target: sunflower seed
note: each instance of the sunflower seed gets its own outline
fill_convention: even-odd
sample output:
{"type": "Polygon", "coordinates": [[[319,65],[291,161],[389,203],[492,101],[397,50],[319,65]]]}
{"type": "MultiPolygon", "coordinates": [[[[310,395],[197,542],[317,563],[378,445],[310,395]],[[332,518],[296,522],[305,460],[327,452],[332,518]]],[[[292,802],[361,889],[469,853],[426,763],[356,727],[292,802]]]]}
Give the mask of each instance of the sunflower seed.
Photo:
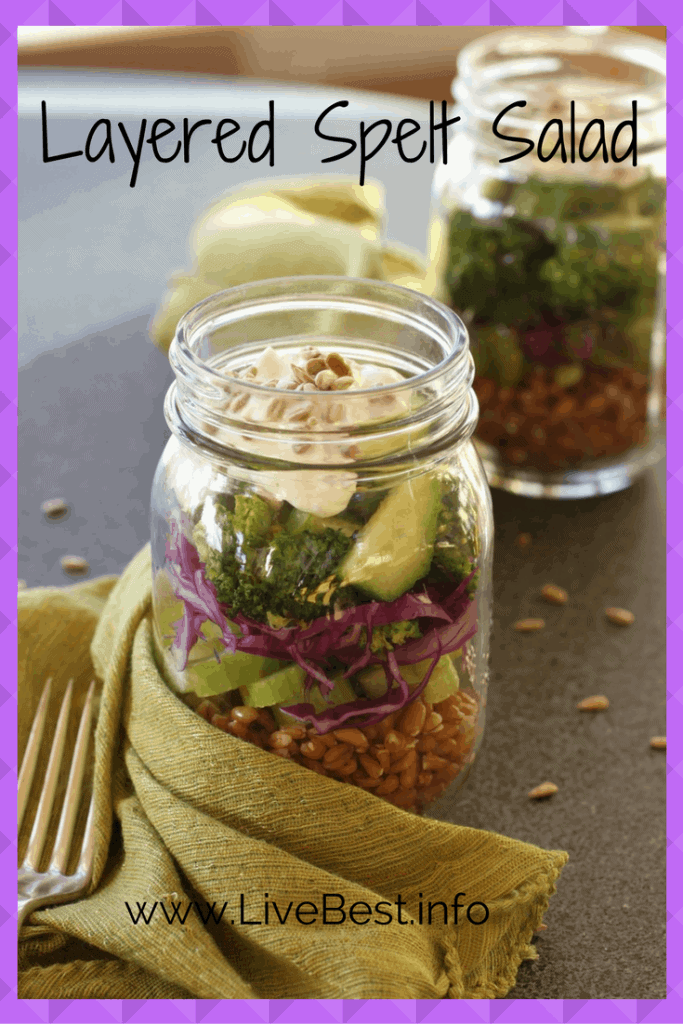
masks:
{"type": "Polygon", "coordinates": [[[333,384],[336,380],[336,374],[331,370],[327,369],[320,372],[316,375],[314,383],[319,390],[330,390],[333,384]]]}
{"type": "Polygon", "coordinates": [[[286,409],[286,404],[285,400],[281,398],[277,398],[272,400],[269,404],[266,411],[266,418],[273,420],[277,420],[281,419],[286,409]]]}
{"type": "Polygon", "coordinates": [[[321,358],[311,358],[306,364],[306,370],[313,378],[318,373],[327,368],[325,360],[321,358]]]}
{"type": "Polygon", "coordinates": [[[309,404],[301,406],[288,416],[288,421],[291,422],[297,423],[306,421],[309,417],[313,409],[312,404],[309,404]]]}
{"type": "Polygon", "coordinates": [[[326,361],[328,367],[339,377],[343,377],[351,375],[351,369],[346,361],[338,353],[334,352],[328,355],[326,361]]]}
{"type": "Polygon", "coordinates": [[[320,350],[314,346],[307,346],[302,349],[301,354],[304,359],[309,360],[315,358],[320,358],[321,354],[320,350]]]}
{"type": "Polygon", "coordinates": [[[292,376],[296,380],[298,384],[313,383],[314,379],[311,375],[307,373],[305,369],[295,364],[290,364],[290,368],[292,372],[292,376]]]}
{"type": "Polygon", "coordinates": [[[355,382],[353,376],[339,376],[332,384],[332,390],[345,390],[351,387],[355,382]]]}
{"type": "Polygon", "coordinates": [[[236,413],[240,412],[246,405],[250,397],[246,394],[239,395],[232,401],[230,409],[231,412],[236,413]]]}

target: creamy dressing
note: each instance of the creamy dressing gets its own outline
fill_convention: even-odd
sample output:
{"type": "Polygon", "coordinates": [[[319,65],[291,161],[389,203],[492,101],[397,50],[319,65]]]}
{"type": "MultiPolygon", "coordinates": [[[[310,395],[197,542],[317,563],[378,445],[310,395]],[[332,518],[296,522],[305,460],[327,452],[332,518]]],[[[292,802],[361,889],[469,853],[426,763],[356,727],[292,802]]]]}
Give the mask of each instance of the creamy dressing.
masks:
{"type": "MultiPolygon", "coordinates": [[[[302,357],[301,348],[278,350],[268,346],[258,358],[251,371],[239,375],[246,382],[277,389],[282,395],[239,392],[227,405],[226,410],[232,417],[250,424],[275,427],[290,435],[287,439],[255,441],[253,437],[240,436],[239,443],[245,450],[268,457],[305,465],[352,465],[356,459],[351,433],[357,427],[389,418],[396,419],[410,410],[409,395],[390,393],[374,394],[369,390],[401,383],[406,379],[392,368],[346,360],[353,383],[341,390],[318,391],[310,384],[304,401],[301,390],[295,391],[292,363],[304,367],[308,359],[302,357]],[[349,429],[338,431],[340,443],[319,443],[296,437],[301,433],[311,435],[330,427],[349,429]]],[[[344,511],[356,489],[357,475],[349,469],[325,471],[304,468],[262,472],[259,476],[263,487],[275,499],[288,501],[294,508],[324,518],[335,516],[344,511]]],[[[321,349],[323,359],[331,352],[321,349]]]]}

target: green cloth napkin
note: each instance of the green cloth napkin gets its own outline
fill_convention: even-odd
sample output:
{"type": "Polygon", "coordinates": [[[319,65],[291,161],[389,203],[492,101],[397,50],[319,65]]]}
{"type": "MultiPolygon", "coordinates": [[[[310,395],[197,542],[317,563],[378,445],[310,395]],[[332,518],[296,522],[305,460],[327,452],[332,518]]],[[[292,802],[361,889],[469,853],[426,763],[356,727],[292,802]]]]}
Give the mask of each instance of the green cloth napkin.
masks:
{"type": "Polygon", "coordinates": [[[333,275],[382,280],[422,291],[426,271],[421,256],[408,248],[383,242],[384,194],[381,184],[371,181],[362,186],[349,177],[316,175],[303,179],[275,179],[228,192],[201,214],[188,239],[192,260],[191,269],[172,274],[167,291],[150,325],[150,333],[157,346],[167,352],[180,317],[198,302],[223,289],[258,280],[301,275],[333,275]]]}
{"type": "Polygon", "coordinates": [[[156,665],[150,617],[152,559],[146,546],[118,579],[109,577],[66,588],[42,588],[19,593],[19,739],[21,755],[46,676],[52,675],[56,701],[72,676],[79,706],[94,671],[102,684],[93,763],[93,781],[97,801],[95,874],[89,894],[75,903],[35,912],[20,936],[20,998],[274,998],[419,999],[503,997],[513,987],[520,962],[537,956],[530,939],[542,920],[567,855],[489,833],[411,815],[362,790],[316,774],[218,730],[189,709],[166,685],[156,665]],[[461,903],[484,902],[490,914],[485,924],[472,924],[460,909],[458,924],[443,924],[443,911],[436,907],[431,925],[417,923],[421,898],[426,922],[427,901],[451,903],[458,892],[461,903]],[[356,902],[356,923],[326,924],[297,906],[309,901],[321,908],[324,893],[341,895],[346,911],[356,902]],[[126,904],[137,914],[137,903],[156,908],[149,924],[133,923],[126,904]],[[282,913],[293,903],[286,923],[280,924],[271,906],[267,925],[263,910],[266,892],[282,913]],[[401,896],[403,920],[416,920],[416,926],[398,924],[396,901],[401,896]],[[214,903],[216,916],[228,904],[220,922],[202,920],[214,903]],[[183,923],[173,919],[173,904],[184,914],[193,903],[183,923]],[[391,924],[373,909],[383,900],[391,924]],[[244,901],[244,919],[262,924],[240,923],[240,896],[244,901]]]}

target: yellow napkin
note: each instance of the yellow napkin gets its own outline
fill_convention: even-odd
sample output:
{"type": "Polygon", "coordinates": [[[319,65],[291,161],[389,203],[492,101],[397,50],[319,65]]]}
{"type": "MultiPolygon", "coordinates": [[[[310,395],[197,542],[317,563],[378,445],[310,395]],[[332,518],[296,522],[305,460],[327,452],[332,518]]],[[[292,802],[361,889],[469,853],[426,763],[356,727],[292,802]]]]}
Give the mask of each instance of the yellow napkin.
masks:
{"type": "Polygon", "coordinates": [[[79,902],[36,912],[21,934],[19,989],[21,998],[486,998],[506,996],[523,959],[536,957],[530,941],[544,914],[567,855],[480,831],[413,816],[362,790],[320,776],[220,731],[190,710],[168,689],[156,667],[150,622],[151,558],[146,546],[117,581],[111,577],[63,589],[43,588],[19,593],[19,721],[21,754],[45,677],[51,673],[58,693],[73,675],[80,704],[93,669],[102,682],[101,706],[95,742],[94,774],[97,802],[95,875],[91,892],[79,902]],[[431,926],[427,924],[427,902],[452,904],[457,892],[461,903],[484,902],[490,914],[485,924],[471,924],[460,909],[458,926],[442,924],[443,911],[435,906],[431,926]],[[343,897],[347,921],[327,926],[307,912],[306,900],[321,908],[325,892],[343,897]],[[146,903],[145,914],[157,903],[150,924],[134,924],[127,908],[146,903]],[[281,925],[271,905],[265,924],[265,899],[290,915],[281,925]],[[227,903],[221,922],[202,923],[213,903],[216,916],[227,903]],[[394,920],[388,924],[374,908],[382,901],[394,920]],[[416,926],[398,924],[397,897],[402,899],[401,918],[416,921],[416,926]],[[172,920],[174,904],[186,921],[172,920]],[[109,815],[113,808],[114,822],[110,844],[109,815]],[[424,923],[418,924],[420,899],[424,923]]]}
{"type": "Polygon", "coordinates": [[[149,328],[152,338],[161,349],[167,352],[180,317],[196,303],[221,290],[252,281],[296,275],[336,275],[384,280],[420,290],[426,273],[421,257],[408,248],[383,243],[384,193],[379,183],[360,185],[348,177],[313,177],[307,179],[262,181],[256,185],[229,192],[201,214],[190,235],[189,246],[194,258],[191,270],[172,275],[167,293],[149,328]]]}

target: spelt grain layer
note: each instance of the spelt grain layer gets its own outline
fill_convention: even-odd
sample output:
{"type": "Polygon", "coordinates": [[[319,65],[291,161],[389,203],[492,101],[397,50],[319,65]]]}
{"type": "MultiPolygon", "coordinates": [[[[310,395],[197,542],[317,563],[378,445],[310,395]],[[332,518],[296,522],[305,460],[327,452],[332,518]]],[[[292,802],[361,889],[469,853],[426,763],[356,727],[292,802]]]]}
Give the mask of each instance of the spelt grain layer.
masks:
{"type": "Polygon", "coordinates": [[[628,368],[609,370],[588,365],[582,381],[571,387],[562,387],[554,381],[552,370],[537,367],[515,387],[501,387],[489,378],[476,378],[474,384],[481,411],[476,436],[495,447],[504,461],[516,466],[546,471],[568,468],[584,460],[619,454],[644,441],[646,434],[647,377],[628,368]]]}
{"type": "Polygon", "coordinates": [[[419,813],[445,789],[471,760],[475,740],[478,705],[475,696],[460,690],[435,706],[417,699],[399,713],[390,715],[377,725],[339,729],[321,736],[314,729],[296,725],[278,727],[270,711],[242,705],[230,706],[221,697],[202,701],[197,710],[206,720],[223,730],[316,772],[368,790],[399,807],[419,813]]]}

